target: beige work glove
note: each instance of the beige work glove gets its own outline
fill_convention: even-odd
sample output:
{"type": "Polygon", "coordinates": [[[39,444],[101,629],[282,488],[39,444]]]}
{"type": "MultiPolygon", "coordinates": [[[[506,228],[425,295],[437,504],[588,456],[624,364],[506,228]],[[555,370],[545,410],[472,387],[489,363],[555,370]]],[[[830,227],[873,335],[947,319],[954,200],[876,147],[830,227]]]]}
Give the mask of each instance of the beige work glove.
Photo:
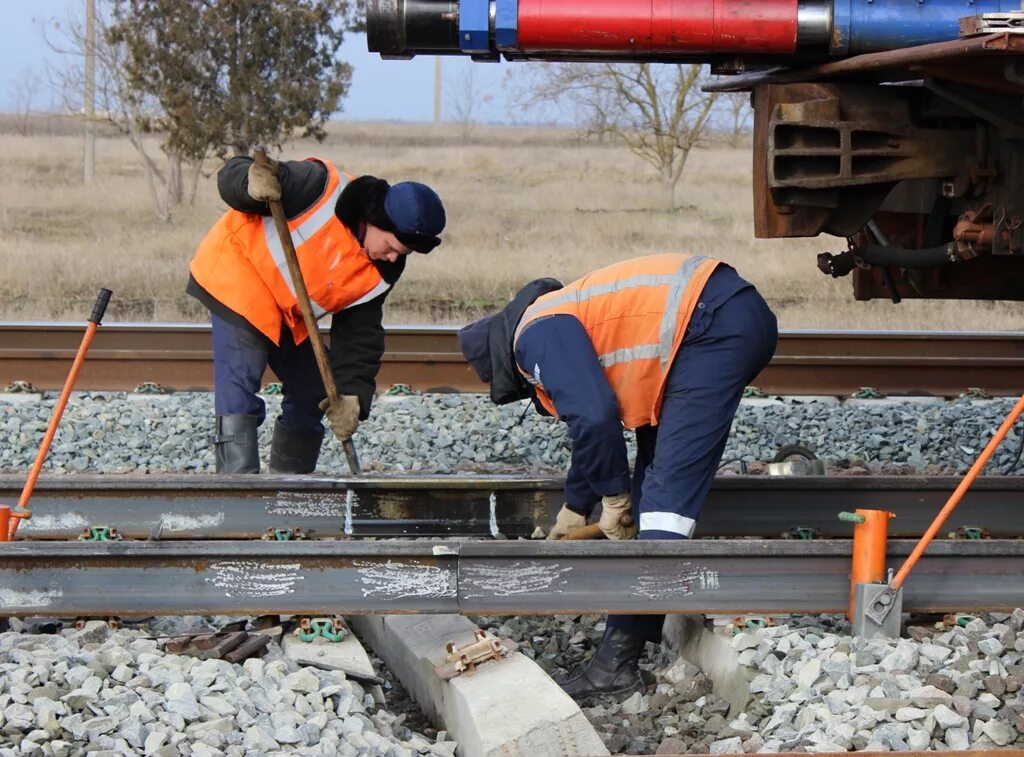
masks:
{"type": "Polygon", "coordinates": [[[629,492],[620,494],[602,497],[602,512],[599,522],[600,528],[607,538],[617,540],[633,539],[636,535],[638,530],[631,517],[631,500],[629,492]],[[629,516],[629,525],[622,525],[623,516],[629,516]]]}
{"type": "Polygon", "coordinates": [[[569,509],[564,503],[556,518],[556,521],[546,539],[560,539],[570,532],[583,527],[588,523],[586,517],[569,509]]]}
{"type": "Polygon", "coordinates": [[[268,159],[266,166],[253,160],[248,172],[248,193],[252,199],[260,202],[277,201],[281,200],[281,188],[278,177],[278,162],[268,159]]]}
{"type": "Polygon", "coordinates": [[[337,439],[343,443],[349,440],[358,428],[360,411],[360,403],[358,397],[351,395],[343,395],[338,397],[333,404],[329,406],[329,400],[325,399],[320,403],[319,407],[326,415],[337,439]]]}

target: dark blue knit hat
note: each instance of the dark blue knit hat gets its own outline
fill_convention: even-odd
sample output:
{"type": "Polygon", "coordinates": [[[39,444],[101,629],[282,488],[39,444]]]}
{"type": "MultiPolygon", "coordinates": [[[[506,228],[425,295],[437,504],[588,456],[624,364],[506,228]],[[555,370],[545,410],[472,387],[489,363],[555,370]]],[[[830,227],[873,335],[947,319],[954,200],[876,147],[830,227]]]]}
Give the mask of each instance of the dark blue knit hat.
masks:
{"type": "Polygon", "coordinates": [[[428,253],[442,242],[438,236],[444,228],[446,221],[445,211],[439,196],[427,185],[416,182],[401,182],[390,187],[385,196],[384,205],[385,211],[394,225],[396,237],[409,248],[422,253],[428,253]]]}

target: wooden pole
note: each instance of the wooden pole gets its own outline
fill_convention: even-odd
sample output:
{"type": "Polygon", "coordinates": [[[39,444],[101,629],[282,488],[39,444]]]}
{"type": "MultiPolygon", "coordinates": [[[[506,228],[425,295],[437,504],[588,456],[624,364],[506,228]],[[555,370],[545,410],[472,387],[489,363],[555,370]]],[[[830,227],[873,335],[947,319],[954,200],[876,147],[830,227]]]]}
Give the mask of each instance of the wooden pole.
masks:
{"type": "MultiPolygon", "coordinates": [[[[319,331],[318,324],[314,316],[307,288],[305,284],[282,204],[279,200],[268,202],[276,229],[282,245],[299,306],[308,332],[329,403],[334,404],[339,397],[326,352],[319,331]]],[[[351,473],[356,476],[361,472],[353,442],[349,439],[342,443],[343,448],[351,473]]],[[[268,162],[266,152],[262,147],[257,147],[254,151],[254,161],[264,165],[268,162]]]]}

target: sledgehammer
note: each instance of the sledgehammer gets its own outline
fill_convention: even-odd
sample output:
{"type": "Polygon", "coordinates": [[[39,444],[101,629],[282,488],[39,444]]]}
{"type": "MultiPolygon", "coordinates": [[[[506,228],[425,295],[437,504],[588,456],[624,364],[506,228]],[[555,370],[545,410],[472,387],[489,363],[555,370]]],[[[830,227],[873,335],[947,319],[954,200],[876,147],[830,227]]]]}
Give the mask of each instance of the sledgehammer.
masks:
{"type": "MultiPolygon", "coordinates": [[[[310,300],[281,201],[268,201],[275,226],[283,249],[299,306],[305,323],[325,389],[329,403],[333,404],[338,398],[338,393],[319,331],[317,322],[313,314],[310,300]]],[[[349,438],[342,445],[350,472],[354,475],[360,475],[360,466],[353,442],[349,438]]],[[[265,149],[257,146],[254,150],[254,161],[265,166],[268,162],[265,149]]]]}

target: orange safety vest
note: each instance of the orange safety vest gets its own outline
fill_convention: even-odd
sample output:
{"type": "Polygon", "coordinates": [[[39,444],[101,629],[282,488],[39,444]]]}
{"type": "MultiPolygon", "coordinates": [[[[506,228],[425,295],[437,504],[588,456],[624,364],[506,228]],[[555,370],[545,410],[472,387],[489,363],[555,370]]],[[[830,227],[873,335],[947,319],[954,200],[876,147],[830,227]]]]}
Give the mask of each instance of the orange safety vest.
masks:
{"type": "MultiPolygon", "coordinates": [[[[515,342],[533,322],[545,317],[561,314],[572,315],[583,325],[594,347],[606,377],[618,400],[622,422],[626,428],[657,424],[667,377],[703,288],[719,262],[705,257],[682,254],[663,254],[632,259],[611,265],[593,272],[559,290],[543,295],[527,308],[515,333],[515,342]]],[[[522,375],[535,387],[539,401],[556,418],[559,413],[543,388],[543,377],[519,366],[522,375]]]]}
{"type": "MultiPolygon", "coordinates": [[[[226,212],[211,229],[199,246],[189,267],[194,280],[222,304],[243,317],[275,344],[279,344],[282,322],[291,330],[296,344],[302,343],[308,336],[282,246],[272,217],[244,213],[232,209],[226,212]]],[[[329,161],[320,161],[328,170],[328,180],[323,195],[309,208],[288,222],[301,271],[309,293],[315,319],[372,300],[390,287],[370,260],[357,239],[334,213],[335,203],[351,176],[340,174],[329,161]]]]}

